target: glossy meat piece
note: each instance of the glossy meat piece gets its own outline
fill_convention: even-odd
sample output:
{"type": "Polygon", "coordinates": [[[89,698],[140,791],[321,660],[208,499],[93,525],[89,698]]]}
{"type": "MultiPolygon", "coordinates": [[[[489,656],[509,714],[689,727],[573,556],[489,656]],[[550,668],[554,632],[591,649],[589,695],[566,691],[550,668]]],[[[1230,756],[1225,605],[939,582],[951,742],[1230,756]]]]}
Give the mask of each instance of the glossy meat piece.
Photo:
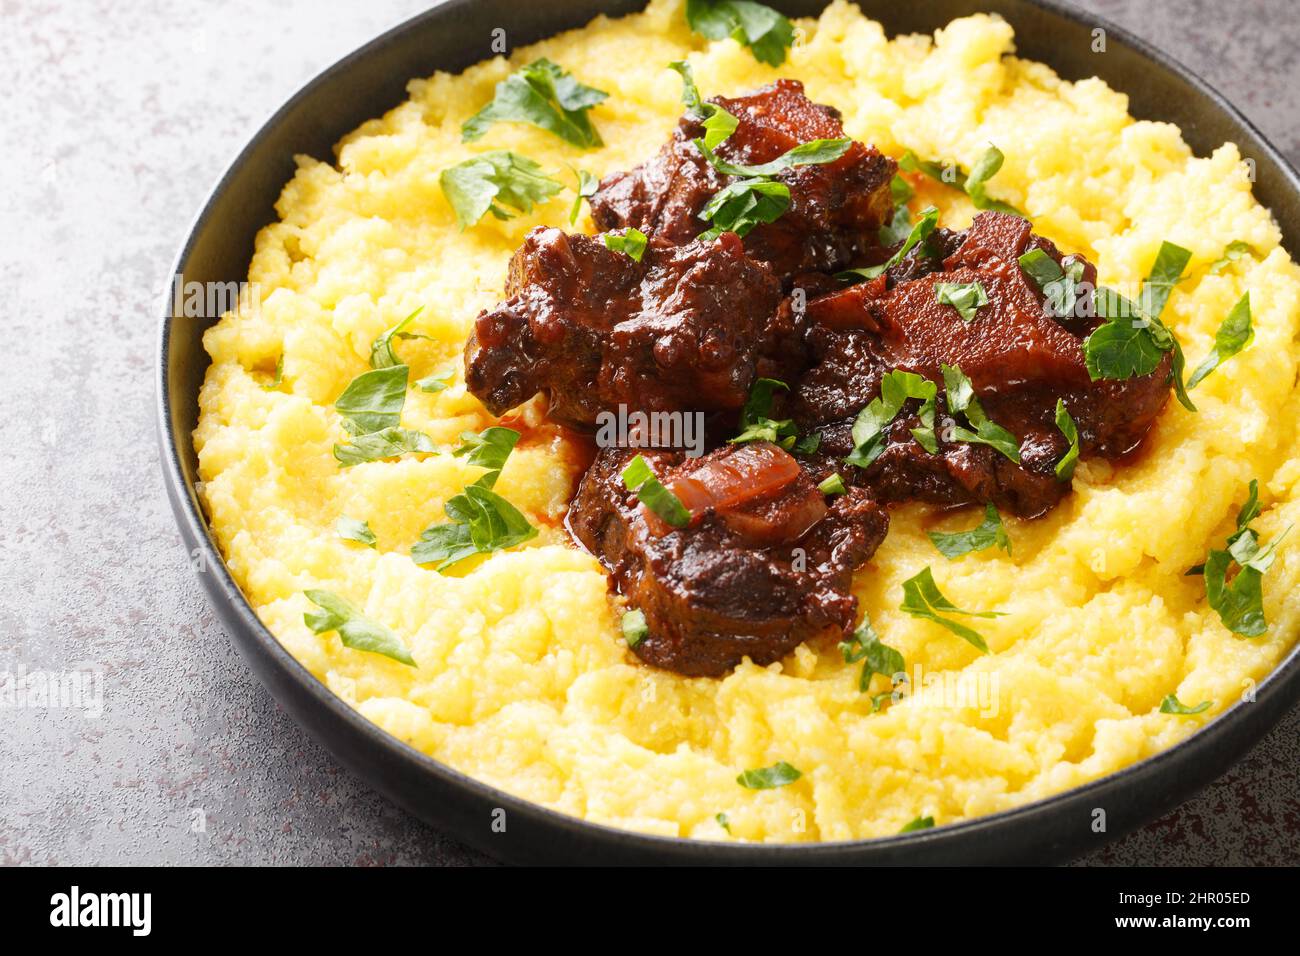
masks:
{"type": "MultiPolygon", "coordinates": [[[[1024,517],[1040,516],[1069,489],[1054,478],[1054,465],[1069,447],[1054,423],[1056,400],[1063,399],[1079,430],[1082,454],[1118,457],[1140,443],[1169,396],[1169,355],[1151,375],[1120,381],[1091,381],[1085,366],[1082,343],[1100,320],[1086,317],[1091,310],[1086,301],[1072,317],[1052,316],[1042,292],[1015,260],[1029,248],[1041,248],[1059,262],[1063,259],[1053,245],[1030,232],[1030,223],[1016,216],[981,213],[938,271],[894,284],[888,274],[810,302],[806,318],[812,365],[793,394],[790,410],[801,427],[823,430],[823,452],[840,456],[852,451],[851,418],[879,393],[881,376],[894,368],[915,372],[939,384],[941,394],[936,422],[939,453],[927,453],[911,436],[917,402],[912,402],[890,429],[887,449],[865,474],[847,469],[846,478],[869,486],[885,501],[917,499],[946,505],[989,500],[1024,517]],[[944,414],[941,363],[957,366],[968,376],[987,415],[1019,439],[1022,463],[1018,466],[990,447],[943,440],[952,419],[944,414]],[[936,297],[935,284],[979,282],[990,299],[969,322],[936,297]]],[[[1081,282],[1095,284],[1095,268],[1086,262],[1081,282]]]]}
{"type": "Polygon", "coordinates": [[[623,253],[608,250],[599,236],[568,235],[556,229],[539,227],[531,232],[512,260],[505,301],[479,315],[466,348],[466,386],[496,415],[544,392],[549,396],[551,418],[566,425],[590,429],[600,411],[626,405],[629,412],[738,410],[744,403],[754,377],[756,355],[766,325],[779,303],[779,284],[768,269],[748,258],[738,237],[728,233],[709,243],[694,241],[680,247],[652,239],[639,263],[623,253]]]}
{"type": "MultiPolygon", "coordinates": [[[[876,243],[876,231],[893,214],[889,183],[897,166],[873,147],[854,142],[844,155],[831,164],[797,167],[778,174],[791,190],[791,206],[776,222],[758,226],[744,238],[750,257],[769,264],[786,285],[798,273],[842,269],[853,257],[876,243]]],[[[592,217],[602,231],[630,226],[675,243],[686,243],[709,226],[697,216],[711,198],[735,178],[717,173],[691,141],[705,132],[699,122],[684,116],[672,139],[656,156],[632,170],[608,175],[591,198],[592,217]]],[[[783,79],[745,96],[710,100],[737,117],[738,129],[715,150],[723,160],[748,166],[770,162],[796,146],[817,139],[844,138],[840,114],[832,107],[811,103],[798,81],[783,79]]]]}
{"type": "Polygon", "coordinates": [[[633,453],[615,448],[602,451],[584,477],[569,511],[568,524],[578,540],[608,568],[615,586],[646,618],[649,634],[633,649],[645,662],[690,676],[720,676],[747,657],[762,665],[781,659],[803,641],[824,634],[843,636],[855,624],[856,600],[849,592],[853,570],[864,564],[886,536],[888,514],[861,488],[828,500],[815,485],[824,474],[809,471],[776,446],[760,443],[722,448],[694,461],[676,453],[642,453],[661,480],[692,508],[689,526],[672,529],[649,511],[624,486],[620,475],[633,453]]]}

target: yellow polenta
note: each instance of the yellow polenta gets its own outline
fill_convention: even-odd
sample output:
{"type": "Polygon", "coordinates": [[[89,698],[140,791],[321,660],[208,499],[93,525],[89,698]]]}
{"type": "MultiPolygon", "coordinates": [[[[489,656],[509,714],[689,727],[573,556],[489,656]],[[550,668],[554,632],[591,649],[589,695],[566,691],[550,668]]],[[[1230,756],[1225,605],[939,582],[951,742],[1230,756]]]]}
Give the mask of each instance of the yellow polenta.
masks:
{"type": "MultiPolygon", "coordinates": [[[[593,24],[465,71],[410,82],[410,100],[342,139],[335,166],[304,158],[277,205],[280,220],[259,233],[249,275],[256,294],[207,333],[208,369],[197,431],[203,498],[230,568],[262,620],[309,670],[369,719],[428,754],[521,797],[591,820],[659,834],[757,841],[837,840],[891,834],[922,813],[942,824],[1032,801],[1114,771],[1172,745],[1239,700],[1284,657],[1298,631],[1300,555],[1285,549],[1264,582],[1269,633],[1255,640],[1232,636],[1205,603],[1202,579],[1183,575],[1228,535],[1250,479],[1258,477],[1265,509],[1255,526],[1266,541],[1300,518],[1296,372],[1300,277],[1268,212],[1253,200],[1247,167],[1232,143],[1198,159],[1173,125],[1132,120],[1124,97],[1097,80],[1063,83],[1046,65],[1015,59],[1012,28],[988,15],[959,19],[934,35],[886,39],[880,26],[843,1],[805,22],[787,64],[772,70],[731,40],[711,44],[686,29],[680,0],[654,0],[645,14],[593,24]],[[1073,495],[1042,521],[1008,522],[1015,553],[989,550],[952,563],[936,553],[923,531],[973,526],[975,512],[937,518],[920,508],[896,511],[889,538],[858,576],[856,591],[884,641],[944,685],[875,713],[835,646],[803,647],[777,666],[743,665],[724,680],[687,679],[638,664],[625,649],[600,565],[571,546],[559,525],[578,465],[542,444],[516,450],[496,487],[543,529],[529,545],[439,573],[413,564],[408,551],[424,527],[443,520],[443,503],[482,472],[445,452],[340,469],[330,451],[344,436],[331,403],[366,366],[372,339],[420,306],[415,338],[396,343],[414,379],[454,367],[451,388],[409,392],[402,422],[452,449],[459,433],[495,422],[464,388],[459,356],[476,313],[500,299],[510,255],[534,225],[566,225],[571,192],[507,223],[488,217],[461,235],[437,181],[440,171],[483,150],[508,148],[529,156],[567,182],[572,164],[599,176],[646,160],[668,137],[680,114],[680,81],[664,64],[688,57],[704,95],[739,93],[785,75],[803,80],[810,98],[842,109],[848,134],[896,156],[904,151],[969,167],[992,141],[1007,155],[990,192],[1032,213],[1036,231],[1097,261],[1103,283],[1129,289],[1145,275],[1165,238],[1193,250],[1192,276],[1175,291],[1164,314],[1197,364],[1233,303],[1249,289],[1257,333],[1254,344],[1197,388],[1198,415],[1170,402],[1137,462],[1121,466],[1093,460],[1079,466],[1073,495]],[[527,125],[496,124],[480,143],[461,144],[460,127],[511,70],[544,55],[611,96],[591,113],[607,145],[586,153],[527,125]],[[403,636],[419,668],[343,647],[334,631],[316,636],[303,623],[308,587],[336,591],[403,636]],[[978,625],[994,652],[987,657],[942,628],[900,612],[901,582],[929,564],[942,591],[959,607],[1006,612],[978,625]],[[782,790],[752,791],[736,785],[738,771],[789,761],[805,776],[782,790]],[[379,539],[375,550],[338,538],[336,519],[367,519],[379,539]],[[1213,706],[1197,718],[1158,713],[1168,693],[1213,706]],[[1258,251],[1214,275],[1206,267],[1235,239],[1258,251]],[[282,355],[283,383],[266,388],[282,355]]],[[[961,192],[935,187],[945,225],[964,227],[973,212],[961,192]]]]}

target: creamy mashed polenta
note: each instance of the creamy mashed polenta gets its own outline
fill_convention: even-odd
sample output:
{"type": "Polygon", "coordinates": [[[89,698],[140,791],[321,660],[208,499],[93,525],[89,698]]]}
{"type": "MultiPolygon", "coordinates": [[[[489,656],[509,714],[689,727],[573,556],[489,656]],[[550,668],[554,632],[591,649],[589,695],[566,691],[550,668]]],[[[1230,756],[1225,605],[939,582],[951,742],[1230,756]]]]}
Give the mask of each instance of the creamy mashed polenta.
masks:
{"type": "MultiPolygon", "coordinates": [[[[1285,548],[1263,581],[1268,633],[1254,640],[1231,635],[1206,603],[1203,579],[1183,575],[1231,532],[1249,480],[1258,477],[1265,513],[1254,525],[1266,541],[1300,518],[1296,372],[1300,277],[1267,210],[1253,200],[1247,167],[1233,144],[1195,158],[1173,125],[1131,119],[1125,97],[1098,80],[1064,83],[1047,66],[1015,59],[1012,28],[989,15],[958,19],[933,36],[884,37],[881,27],[842,1],[806,22],[786,64],[773,70],[731,40],[711,43],[687,30],[681,0],[653,0],[645,14],[592,24],[465,71],[410,82],[410,100],[342,139],[334,166],[304,157],[277,205],[280,220],[259,233],[249,275],[257,294],[207,332],[208,369],[196,436],[204,502],[232,573],[265,624],[328,687],[391,734],[477,778],[547,807],[619,827],[696,838],[772,841],[838,840],[891,834],[922,814],[946,823],[1032,801],[1115,771],[1172,745],[1239,700],[1279,662],[1296,638],[1300,555],[1285,548]],[[840,108],[847,134],[897,157],[904,151],[968,167],[994,142],[1007,158],[989,190],[1033,215],[1035,231],[1097,262],[1103,284],[1134,288],[1166,239],[1193,250],[1190,274],[1163,312],[1195,365],[1236,300],[1249,290],[1257,339],[1196,389],[1197,415],[1171,401],[1135,462],[1082,462],[1068,499],[1041,521],[1007,521],[1014,553],[992,549],[952,562],[939,555],[923,532],[973,527],[976,510],[939,517],[920,507],[897,510],[887,542],[858,574],[855,590],[884,642],[902,652],[922,693],[876,711],[833,643],[804,647],[770,668],[746,663],[725,679],[689,679],[639,664],[625,648],[602,568],[568,541],[561,522],[581,461],[561,443],[521,443],[495,486],[541,530],[521,549],[470,560],[443,574],[412,562],[410,547],[480,469],[448,453],[460,433],[496,422],[464,388],[460,354],[476,313],[500,299],[511,253],[536,224],[567,226],[569,191],[508,222],[489,217],[462,234],[438,183],[441,170],[487,149],[515,149],[568,183],[575,165],[598,176],[643,162],[668,138],[681,112],[679,78],[664,65],[687,57],[703,94],[737,94],[787,75],[804,81],[810,99],[840,108]],[[345,438],[332,402],[367,365],[372,339],[422,307],[398,348],[414,379],[451,371],[446,390],[408,392],[401,425],[428,433],[445,451],[340,468],[331,449],[345,438]],[[585,152],[531,126],[496,123],[481,141],[462,145],[460,128],[512,69],[543,55],[610,96],[590,113],[607,145],[585,152]],[[419,667],[342,646],[336,632],[314,633],[303,623],[311,587],[335,591],[402,636],[419,667]],[[978,626],[994,653],[985,657],[950,632],[900,611],[901,583],[927,565],[955,605],[1006,613],[978,626]],[[780,761],[801,769],[803,778],[778,790],[742,789],[736,774],[780,761]],[[370,522],[377,547],[342,539],[334,527],[341,516],[370,522]],[[1215,274],[1206,268],[1238,239],[1257,250],[1215,274]],[[1167,694],[1210,709],[1191,718],[1159,712],[1167,694]]],[[[964,193],[936,185],[919,199],[939,205],[945,226],[965,227],[973,211],[964,193]]],[[[520,413],[536,424],[539,402],[520,413]]]]}

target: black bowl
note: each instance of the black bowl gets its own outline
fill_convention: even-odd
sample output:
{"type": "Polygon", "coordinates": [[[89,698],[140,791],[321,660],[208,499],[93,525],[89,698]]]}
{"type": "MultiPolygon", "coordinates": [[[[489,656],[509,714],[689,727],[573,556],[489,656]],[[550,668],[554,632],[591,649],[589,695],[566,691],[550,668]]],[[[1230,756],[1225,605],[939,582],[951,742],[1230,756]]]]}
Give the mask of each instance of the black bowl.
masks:
{"type": "MultiPolygon", "coordinates": [[[[251,666],[285,707],[344,764],[409,811],[499,859],[530,862],[767,864],[919,864],[1051,862],[1097,847],[1168,809],[1225,771],[1300,698],[1300,650],[1294,651],[1258,688],[1255,702],[1237,704],[1181,744],[1115,774],[1034,804],[917,834],[861,841],[788,845],[743,845],[646,836],[591,824],[531,804],[467,777],[398,741],[360,716],[293,659],[256,617],[220,558],[195,492],[197,462],[190,435],[197,420],[197,394],[208,363],[200,338],[211,321],[172,316],[170,307],[162,318],[159,360],[159,428],[167,489],[182,535],[208,568],[199,577],[227,630],[251,666]],[[1097,808],[1106,811],[1105,833],[1094,831],[1097,808]],[[505,832],[492,826],[505,810],[505,832]]],[[[173,273],[201,283],[244,280],[258,229],[274,220],[273,204],[294,171],[293,155],[303,153],[332,161],[331,147],[343,134],[405,100],[406,80],[441,70],[459,71],[490,55],[490,30],[507,23],[515,47],[585,23],[599,13],[626,14],[642,7],[638,0],[601,3],[584,0],[446,0],[366,45],[320,74],[276,112],[238,156],[210,195],[177,259],[173,273]]],[[[859,2],[892,33],[931,31],[955,17],[981,11],[999,13],[1015,27],[1018,55],[1047,63],[1068,80],[1098,75],[1128,96],[1134,116],[1175,122],[1197,154],[1206,155],[1224,141],[1234,141],[1256,165],[1255,196],[1275,213],[1291,250],[1300,234],[1300,179],[1251,123],[1191,72],[1114,25],[1041,0],[934,0],[922,3],[859,2]],[[1092,53],[1093,30],[1106,33],[1105,55],[1092,53]]],[[[803,0],[773,4],[789,15],[815,15],[825,3],[803,0]]]]}

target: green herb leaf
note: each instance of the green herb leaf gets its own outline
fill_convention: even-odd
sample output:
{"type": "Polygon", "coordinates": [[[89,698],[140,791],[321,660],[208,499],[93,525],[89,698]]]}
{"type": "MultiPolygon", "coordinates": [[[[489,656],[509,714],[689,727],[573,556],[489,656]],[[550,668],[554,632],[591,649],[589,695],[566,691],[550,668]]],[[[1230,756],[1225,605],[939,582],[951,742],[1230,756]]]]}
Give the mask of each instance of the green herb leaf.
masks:
{"type": "Polygon", "coordinates": [[[1142,312],[1153,319],[1158,319],[1173,289],[1184,278],[1184,270],[1192,255],[1191,251],[1168,241],[1163,241],[1149,274],[1143,282],[1139,292],[1139,306],[1142,312]]]}
{"type": "Polygon", "coordinates": [[[622,472],[622,479],[626,488],[635,493],[641,502],[667,524],[675,528],[685,527],[690,522],[690,514],[675,495],[659,482],[649,465],[641,455],[636,455],[622,472]]]}
{"type": "Polygon", "coordinates": [[[404,364],[394,351],[392,341],[394,337],[411,338],[429,338],[425,336],[417,336],[403,331],[422,311],[424,307],[419,307],[400,322],[380,335],[372,342],[371,349],[370,364],[373,369],[380,369],[398,366],[404,364]]]}
{"type": "Polygon", "coordinates": [[[1018,261],[1022,268],[1035,282],[1046,297],[1054,315],[1064,317],[1073,315],[1078,299],[1078,284],[1081,280],[1084,270],[1084,263],[1076,259],[1069,262],[1064,268],[1041,249],[1033,249],[1019,257],[1018,261]]]}
{"type": "Polygon", "coordinates": [[[1257,252],[1250,244],[1240,240],[1236,240],[1228,244],[1225,248],[1222,256],[1208,267],[1208,273],[1213,274],[1219,274],[1228,266],[1246,255],[1256,256],[1257,252]]]}
{"type": "Polygon", "coordinates": [[[315,633],[338,632],[341,642],[348,648],[384,655],[409,666],[417,665],[401,638],[389,628],[366,617],[351,604],[332,592],[316,589],[304,591],[305,596],[322,610],[304,613],[304,622],[315,633]]]}
{"type": "Polygon", "coordinates": [[[918,817],[903,827],[898,833],[904,834],[935,827],[935,819],[931,816],[918,817]]]}
{"type": "Polygon", "coordinates": [[[507,549],[535,538],[538,532],[511,503],[493,491],[487,479],[495,480],[497,472],[490,472],[445,503],[444,510],[451,522],[431,526],[421,533],[420,539],[411,549],[412,560],[421,565],[436,564],[435,570],[440,572],[470,556],[507,549]]]}
{"type": "Polygon", "coordinates": [[[278,389],[283,380],[284,355],[282,354],[278,357],[272,381],[262,386],[263,390],[270,391],[278,389]]]}
{"type": "Polygon", "coordinates": [[[921,214],[921,218],[911,227],[901,247],[884,263],[869,267],[844,271],[836,274],[836,278],[851,282],[874,279],[899,262],[916,246],[926,241],[937,226],[938,220],[938,210],[934,207],[927,207],[921,214]]]}
{"type": "Polygon", "coordinates": [[[332,452],[342,467],[349,467],[361,463],[396,457],[409,452],[432,452],[437,449],[430,437],[422,432],[391,427],[379,431],[356,436],[347,444],[335,444],[332,452]]]}
{"type": "Polygon", "coordinates": [[[376,547],[377,539],[373,532],[370,528],[367,521],[354,519],[343,515],[336,521],[336,530],[340,538],[361,543],[372,548],[376,547]]]}
{"type": "Polygon", "coordinates": [[[694,141],[707,160],[720,172],[726,175],[745,177],[772,177],[787,169],[808,165],[818,165],[833,162],[843,156],[852,144],[852,140],[846,138],[834,139],[819,139],[800,144],[773,160],[759,165],[734,164],[722,159],[715,154],[703,138],[694,141]]]}
{"type": "Polygon", "coordinates": [[[741,414],[739,424],[742,432],[728,442],[736,444],[758,441],[769,441],[788,450],[794,447],[798,436],[797,430],[792,420],[774,420],[769,417],[773,401],[773,395],[776,390],[789,390],[785,382],[768,378],[760,378],[755,381],[741,414]]]}
{"type": "Polygon", "coordinates": [[[1058,398],[1055,413],[1055,422],[1058,428],[1069,442],[1069,447],[1066,453],[1055,466],[1055,475],[1059,481],[1066,482],[1071,480],[1076,466],[1080,451],[1079,437],[1077,428],[1065,405],[1063,399],[1058,398]]]}
{"type": "Polygon", "coordinates": [[[977,209],[1008,213],[1026,218],[1025,214],[1010,204],[993,199],[987,195],[986,184],[1002,167],[1005,155],[995,146],[990,145],[989,149],[979,158],[966,179],[964,189],[977,209]]]}
{"type": "Polygon", "coordinates": [[[704,101],[695,83],[690,65],[685,61],[673,61],[668,67],[681,74],[683,81],[682,103],[686,106],[688,115],[703,124],[705,131],[703,142],[708,150],[713,150],[733,133],[740,123],[736,117],[717,105],[704,101]]]}
{"type": "Polygon", "coordinates": [[[842,477],[837,473],[833,473],[818,484],[818,490],[823,494],[828,496],[845,494],[847,490],[842,477]]]}
{"type": "Polygon", "coordinates": [[[959,368],[941,363],[941,371],[944,377],[946,401],[950,414],[963,414],[975,431],[959,426],[954,426],[950,433],[952,440],[970,443],[987,444],[1015,463],[1020,464],[1019,442],[1012,433],[988,418],[977,398],[970,380],[959,368]]]}
{"type": "Polygon", "coordinates": [[[745,770],[736,778],[741,787],[754,790],[771,789],[787,786],[797,780],[803,775],[800,771],[785,761],[780,761],[769,767],[745,770]]]}
{"type": "Polygon", "coordinates": [[[545,175],[541,166],[528,158],[510,151],[492,151],[480,155],[444,170],[439,177],[440,187],[454,211],[461,231],[475,224],[488,212],[498,219],[504,220],[512,218],[519,213],[530,213],[535,204],[543,202],[564,189],[561,183],[545,175]]]}
{"type": "Polygon", "coordinates": [[[624,235],[613,233],[605,233],[603,239],[605,246],[612,251],[624,253],[635,261],[640,262],[648,242],[647,235],[634,228],[628,228],[624,235]]]}
{"type": "Polygon", "coordinates": [[[790,189],[783,183],[764,178],[752,178],[733,182],[714,195],[699,214],[700,219],[714,224],[698,237],[704,241],[712,241],[724,232],[730,231],[742,238],[758,225],[775,222],[790,206],[790,189]]]}
{"type": "Polygon", "coordinates": [[[351,435],[358,436],[397,427],[405,400],[409,370],[404,364],[370,370],[354,378],[336,400],[335,409],[342,416],[344,429],[351,435]]]}
{"type": "Polygon", "coordinates": [[[786,51],[794,42],[794,25],[780,13],[768,7],[750,0],[686,0],[686,18],[690,29],[711,40],[719,40],[729,37],[748,47],[756,60],[774,67],[782,65],[786,58],[786,51]]]}
{"type": "Polygon", "coordinates": [[[1098,315],[1107,320],[1090,334],[1084,344],[1086,366],[1092,380],[1108,379],[1119,380],[1150,374],[1159,364],[1163,354],[1170,346],[1158,344],[1157,335],[1153,332],[1157,324],[1141,312],[1136,305],[1115,291],[1105,287],[1100,287],[1095,291],[1094,299],[1098,315]]]}
{"type": "Polygon", "coordinates": [[[724,830],[730,834],[731,830],[728,817],[726,813],[720,813],[715,814],[715,820],[724,830]]]}
{"type": "Polygon", "coordinates": [[[984,520],[976,527],[968,531],[951,533],[927,532],[927,535],[939,552],[949,559],[956,559],[966,555],[993,547],[1003,548],[1010,556],[1011,544],[1006,529],[995,506],[991,502],[986,504],[984,520]]]}
{"type": "Polygon", "coordinates": [[[1159,709],[1160,713],[1188,716],[1202,713],[1210,708],[1212,701],[1206,700],[1193,707],[1184,706],[1174,694],[1169,694],[1163,699],[1159,709]]]}
{"type": "Polygon", "coordinates": [[[998,612],[978,612],[959,609],[944,597],[934,581],[929,566],[903,583],[904,599],[899,609],[913,616],[932,621],[967,641],[983,653],[990,653],[987,644],[979,633],[960,623],[941,616],[938,611],[983,618],[994,618],[1002,615],[998,612]]]}
{"type": "Polygon", "coordinates": [[[938,303],[954,306],[963,320],[970,322],[975,318],[978,308],[989,304],[988,294],[979,282],[962,283],[938,282],[934,287],[938,303]]]}
{"type": "Polygon", "coordinates": [[[462,142],[469,142],[481,138],[492,124],[499,122],[526,123],[550,132],[575,146],[586,148],[604,145],[588,115],[589,109],[609,97],[606,92],[581,84],[571,74],[545,58],[541,58],[516,71],[496,86],[494,99],[462,125],[462,142]]]}
{"type": "Polygon", "coordinates": [[[817,451],[821,444],[822,436],[820,432],[811,432],[797,439],[792,449],[796,454],[807,455],[813,454],[817,451]]]}
{"type": "Polygon", "coordinates": [[[896,417],[909,398],[923,401],[917,415],[922,420],[922,428],[913,430],[913,436],[922,442],[927,426],[931,433],[928,437],[933,440],[933,420],[937,385],[914,373],[896,369],[884,374],[881,383],[881,394],[860,411],[852,428],[854,450],[843,460],[859,467],[868,468],[885,449],[885,430],[896,417]]]}
{"type": "Polygon", "coordinates": [[[577,183],[575,190],[576,195],[570,211],[569,221],[571,226],[575,224],[581,211],[581,205],[584,198],[589,199],[597,190],[600,182],[592,175],[584,170],[576,169],[577,183]]]}
{"type": "Polygon", "coordinates": [[[415,386],[423,392],[434,393],[444,390],[449,386],[454,375],[453,369],[442,372],[436,372],[416,381],[415,386]]]}
{"type": "Polygon", "coordinates": [[[633,648],[637,647],[648,634],[648,626],[643,612],[635,609],[626,612],[623,616],[621,622],[621,629],[628,647],[633,648]]]}
{"type": "Polygon", "coordinates": [[[1215,345],[1187,381],[1186,387],[1189,391],[1194,388],[1222,363],[1241,352],[1253,342],[1254,337],[1249,292],[1246,292],[1238,302],[1234,305],[1216,333],[1215,345]]]}
{"type": "Polygon", "coordinates": [[[1023,212],[1011,205],[991,198],[987,195],[986,184],[1000,169],[1004,160],[1004,154],[993,145],[976,161],[976,164],[960,186],[957,181],[961,176],[961,169],[954,165],[946,165],[931,161],[920,160],[913,151],[907,150],[898,161],[899,168],[911,172],[920,172],[939,182],[965,191],[977,209],[1004,212],[1027,218],[1023,212]]]}
{"type": "Polygon", "coordinates": [[[1268,628],[1262,605],[1262,575],[1270,569],[1276,557],[1276,548],[1291,530],[1289,526],[1266,547],[1260,547],[1257,534],[1248,526],[1260,513],[1257,480],[1251,480],[1247,500],[1238,513],[1236,531],[1228,538],[1226,550],[1211,549],[1201,570],[1204,575],[1208,604],[1216,611],[1225,627],[1234,633],[1249,637],[1261,636],[1268,628]],[[1229,571],[1235,562],[1240,570],[1228,581],[1229,571]]]}
{"type": "Polygon", "coordinates": [[[955,165],[944,165],[936,162],[922,160],[910,149],[905,151],[898,161],[898,167],[902,170],[909,172],[920,172],[941,183],[956,187],[959,170],[955,165]]]}
{"type": "Polygon", "coordinates": [[[864,617],[863,621],[847,641],[841,642],[838,646],[846,663],[864,662],[859,679],[859,692],[867,692],[872,676],[879,673],[890,681],[891,687],[907,681],[905,661],[901,653],[883,644],[868,618],[864,617]]]}
{"type": "Polygon", "coordinates": [[[467,463],[489,469],[488,473],[480,478],[478,483],[488,488],[494,487],[497,478],[506,461],[520,438],[520,432],[501,426],[492,426],[479,433],[467,431],[460,435],[462,443],[452,454],[458,457],[467,456],[467,463]]]}

